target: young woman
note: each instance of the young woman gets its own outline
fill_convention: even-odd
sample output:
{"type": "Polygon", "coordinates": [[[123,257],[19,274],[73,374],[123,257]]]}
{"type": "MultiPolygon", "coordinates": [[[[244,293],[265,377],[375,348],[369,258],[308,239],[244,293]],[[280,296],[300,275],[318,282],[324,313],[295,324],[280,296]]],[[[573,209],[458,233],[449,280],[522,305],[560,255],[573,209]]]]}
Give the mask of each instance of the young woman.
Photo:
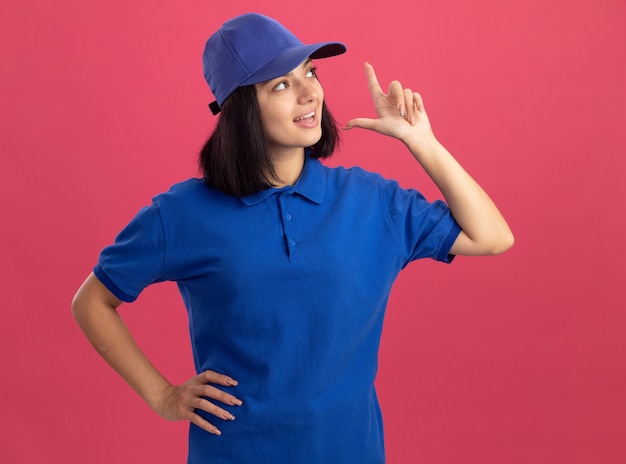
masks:
{"type": "Polygon", "coordinates": [[[421,96],[393,81],[387,93],[382,92],[371,64],[364,67],[378,118],[352,119],[345,129],[364,128],[399,139],[440,189],[446,201],[427,202],[417,191],[401,189],[397,183],[357,168],[327,168],[318,160],[332,155],[339,133],[325,102],[312,59],[341,54],[346,48],[340,43],[303,44],[279,23],[259,14],[246,14],[228,21],[208,40],[204,55],[205,76],[217,101],[210,106],[221,118],[201,154],[202,179],[190,179],[155,197],[121,232],[114,244],[104,249],[92,274],[84,281],[73,302],[74,317],[99,353],[159,415],[167,419],[190,421],[188,463],[384,463],[382,421],[374,387],[379,343],[387,298],[397,273],[413,260],[428,257],[449,263],[455,255],[486,255],[504,252],[514,243],[510,229],[492,201],[433,135],[421,96]],[[116,311],[122,302],[132,302],[147,285],[166,280],[177,282],[188,312],[196,375],[183,385],[171,385],[142,353],[116,311]]]}

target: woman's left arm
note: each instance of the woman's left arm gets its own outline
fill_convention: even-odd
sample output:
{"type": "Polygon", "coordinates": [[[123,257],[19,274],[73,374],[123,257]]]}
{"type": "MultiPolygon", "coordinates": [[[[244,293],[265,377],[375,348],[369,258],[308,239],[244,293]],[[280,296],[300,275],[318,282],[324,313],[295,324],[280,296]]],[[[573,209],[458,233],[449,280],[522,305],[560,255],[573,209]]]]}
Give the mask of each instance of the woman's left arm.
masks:
{"type": "Polygon", "coordinates": [[[506,221],[492,200],[480,186],[463,168],[437,139],[434,135],[420,95],[409,89],[403,89],[398,80],[391,83],[387,95],[382,91],[372,66],[367,62],[366,71],[369,87],[378,117],[377,119],[361,118],[353,119],[346,124],[346,129],[357,127],[372,130],[398,139],[404,143],[414,157],[441,191],[455,219],[462,230],[449,253],[461,255],[489,255],[501,253],[507,250],[513,245],[514,239],[506,221]]]}

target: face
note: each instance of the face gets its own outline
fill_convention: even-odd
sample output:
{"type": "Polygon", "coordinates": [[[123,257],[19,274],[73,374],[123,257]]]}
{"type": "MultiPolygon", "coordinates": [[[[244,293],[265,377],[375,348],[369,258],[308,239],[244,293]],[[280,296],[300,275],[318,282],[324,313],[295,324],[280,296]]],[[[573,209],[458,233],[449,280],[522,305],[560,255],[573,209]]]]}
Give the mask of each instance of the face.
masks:
{"type": "Polygon", "coordinates": [[[271,154],[274,158],[284,156],[302,154],[303,148],[311,146],[320,140],[322,133],[321,125],[322,107],[324,95],[323,90],[316,76],[315,69],[311,60],[307,59],[299,66],[284,76],[265,82],[256,85],[257,97],[263,123],[271,154]]]}

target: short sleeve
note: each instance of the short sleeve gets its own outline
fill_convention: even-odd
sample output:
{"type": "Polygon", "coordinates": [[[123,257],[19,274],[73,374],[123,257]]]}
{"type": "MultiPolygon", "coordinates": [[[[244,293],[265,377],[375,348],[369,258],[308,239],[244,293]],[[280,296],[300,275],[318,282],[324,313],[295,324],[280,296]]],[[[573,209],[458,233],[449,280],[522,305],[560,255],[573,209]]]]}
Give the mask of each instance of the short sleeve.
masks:
{"type": "Polygon", "coordinates": [[[123,301],[130,302],[134,301],[145,287],[153,283],[167,280],[165,267],[166,245],[160,211],[158,204],[154,203],[152,205],[141,209],[128,225],[119,233],[113,244],[104,248],[94,269],[94,275],[117,297],[123,301]]]}
{"type": "Polygon", "coordinates": [[[441,262],[450,263],[454,257],[449,252],[460,232],[461,228],[453,217],[447,205],[442,201],[428,202],[418,191],[411,189],[403,189],[393,181],[388,183],[383,194],[389,205],[390,219],[393,227],[397,233],[405,258],[404,266],[414,260],[424,258],[431,258],[441,262]]]}

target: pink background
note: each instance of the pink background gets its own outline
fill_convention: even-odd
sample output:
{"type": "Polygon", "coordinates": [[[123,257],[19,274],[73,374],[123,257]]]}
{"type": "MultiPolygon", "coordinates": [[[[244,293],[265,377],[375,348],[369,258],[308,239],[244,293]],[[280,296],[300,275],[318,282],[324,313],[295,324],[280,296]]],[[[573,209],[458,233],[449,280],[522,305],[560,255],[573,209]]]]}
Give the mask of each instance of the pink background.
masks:
{"type": "MultiPolygon", "coordinates": [[[[383,339],[378,384],[385,420],[389,463],[521,463],[626,463],[625,217],[626,85],[626,2],[622,0],[472,0],[368,2],[319,0],[315,2],[71,0],[3,0],[0,6],[1,169],[0,283],[2,292],[0,411],[0,463],[90,463],[185,462],[187,424],[161,421],[98,357],[73,321],[69,306],[72,296],[94,264],[101,249],[151,196],[196,173],[196,154],[215,122],[206,106],[212,99],[202,75],[200,54],[205,40],[226,18],[253,9],[276,17],[306,41],[342,39],[350,49],[346,56],[317,62],[327,99],[339,122],[372,113],[362,66],[367,59],[373,63],[385,88],[392,78],[422,93],[437,135],[493,197],[509,221],[518,242],[508,254],[493,258],[460,258],[451,266],[425,261],[411,265],[399,278],[390,302],[383,339]]],[[[173,283],[150,287],[137,302],[120,310],[147,353],[170,380],[180,383],[193,374],[185,312],[173,283]]],[[[356,130],[344,134],[344,144],[331,163],[363,166],[422,190],[432,200],[440,195],[397,141],[356,130]]]]}

